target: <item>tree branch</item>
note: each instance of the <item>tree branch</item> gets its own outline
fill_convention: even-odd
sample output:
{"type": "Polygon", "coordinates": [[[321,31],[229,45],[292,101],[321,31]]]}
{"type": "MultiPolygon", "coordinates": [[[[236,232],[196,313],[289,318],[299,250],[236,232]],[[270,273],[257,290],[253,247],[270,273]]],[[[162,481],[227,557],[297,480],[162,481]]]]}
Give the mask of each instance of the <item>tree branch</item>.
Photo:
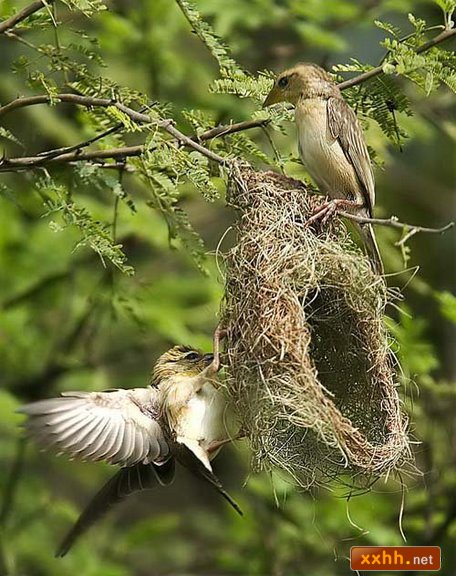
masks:
{"type": "Polygon", "coordinates": [[[208,158],[218,163],[223,165],[228,163],[230,161],[228,159],[224,158],[210,150],[201,145],[190,137],[184,134],[175,128],[173,120],[164,120],[158,125],[170,134],[180,143],[186,146],[194,149],[204,155],[208,158]]]}
{"type": "Polygon", "coordinates": [[[141,155],[145,149],[143,145],[115,148],[103,150],[98,150],[83,152],[79,150],[72,152],[58,155],[54,157],[38,156],[13,158],[9,159],[6,158],[0,159],[0,172],[16,172],[22,170],[26,170],[49,164],[56,164],[61,163],[98,160],[115,158],[119,159],[141,155]]]}
{"type": "Polygon", "coordinates": [[[272,121],[269,119],[256,119],[225,125],[221,125],[213,128],[197,136],[193,136],[191,140],[205,141],[224,136],[234,133],[257,127],[265,127],[272,121]]]}
{"type": "MultiPolygon", "coordinates": [[[[85,96],[74,94],[58,94],[54,96],[44,95],[18,98],[0,108],[0,117],[5,115],[15,110],[30,106],[56,101],[70,103],[87,107],[114,107],[125,114],[136,123],[143,124],[155,124],[170,134],[178,142],[199,152],[210,159],[221,164],[226,164],[228,160],[206,148],[193,139],[175,128],[173,119],[166,119],[157,122],[147,114],[135,110],[119,102],[110,99],[85,96]]],[[[46,160],[45,155],[41,154],[39,162],[36,157],[12,159],[8,161],[5,157],[0,165],[0,169],[10,167],[14,164],[22,167],[26,166],[30,167],[44,164],[46,160]]],[[[76,151],[76,156],[69,157],[65,154],[59,154],[53,157],[52,161],[65,158],[65,161],[88,159],[90,155],[86,158],[83,154],[76,151]]],[[[132,147],[137,150],[131,155],[140,155],[136,147],[132,147]]],[[[101,157],[99,152],[97,158],[102,157],[107,158],[106,153],[101,157]]],[[[126,156],[121,151],[117,156],[126,156]]],[[[128,148],[114,150],[126,151],[128,148]]]]}
{"type": "Polygon", "coordinates": [[[114,107],[125,114],[134,121],[138,123],[150,123],[154,122],[147,114],[133,110],[133,109],[117,101],[109,99],[92,97],[68,93],[70,94],[58,94],[54,96],[47,95],[42,95],[18,98],[5,105],[0,108],[0,117],[5,115],[12,111],[25,107],[46,103],[61,102],[65,102],[88,107],[114,107]]]}
{"type": "MultiPolygon", "coordinates": [[[[338,84],[340,90],[355,86],[364,82],[383,73],[383,66],[381,65],[350,79],[338,84]]],[[[436,36],[416,49],[416,53],[420,54],[455,36],[456,32],[456,27],[451,29],[447,29],[436,36]]],[[[395,64],[394,60],[391,64],[395,64]]]]}
{"type": "Polygon", "coordinates": [[[343,217],[361,224],[366,224],[379,225],[404,230],[408,230],[406,236],[399,241],[398,245],[404,244],[409,238],[419,232],[432,233],[442,233],[450,229],[454,226],[454,222],[451,222],[440,228],[436,228],[424,227],[407,223],[400,222],[395,216],[385,219],[364,217],[349,213],[338,209],[337,214],[343,217]]]}
{"type": "Polygon", "coordinates": [[[1,22],[0,23],[0,34],[5,33],[6,31],[11,29],[34,13],[46,6],[48,6],[54,2],[54,0],[46,0],[46,2],[40,0],[36,0],[9,18],[1,22]]]}
{"type": "MultiPolygon", "coordinates": [[[[167,132],[182,145],[193,148],[210,159],[222,165],[230,161],[205,147],[199,143],[209,140],[257,127],[264,127],[271,121],[267,119],[256,119],[215,127],[197,136],[189,137],[176,129],[172,120],[168,119],[157,122],[144,112],[139,112],[121,103],[114,100],[84,96],[76,94],[59,94],[53,97],[46,95],[18,98],[0,108],[0,117],[20,108],[57,101],[64,102],[90,107],[108,107],[113,106],[139,124],[156,124],[167,132]]],[[[28,169],[52,162],[74,162],[88,160],[118,159],[143,154],[144,146],[124,147],[101,151],[81,152],[81,149],[112,131],[108,132],[83,143],[69,147],[41,153],[37,156],[7,159],[0,160],[0,172],[12,172],[23,169],[28,169]]],[[[9,29],[45,5],[40,1],[31,4],[13,17],[0,24],[0,33],[9,29]]],[[[360,84],[382,73],[382,65],[337,85],[342,90],[360,84]]],[[[456,33],[456,28],[445,30],[432,39],[417,48],[416,53],[422,53],[453,37],[456,33]]],[[[394,226],[390,218],[388,225],[385,220],[381,225],[387,225],[404,228],[409,225],[394,226]]],[[[419,227],[411,226],[410,236],[419,231],[419,227]]],[[[377,225],[381,222],[371,222],[377,225]]]]}

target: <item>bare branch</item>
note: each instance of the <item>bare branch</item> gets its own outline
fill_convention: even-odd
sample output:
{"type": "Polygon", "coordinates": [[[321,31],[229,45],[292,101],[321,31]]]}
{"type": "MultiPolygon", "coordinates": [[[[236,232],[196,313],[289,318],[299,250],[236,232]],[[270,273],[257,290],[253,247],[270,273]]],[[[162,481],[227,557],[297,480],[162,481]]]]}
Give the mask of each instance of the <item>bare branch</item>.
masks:
{"type": "Polygon", "coordinates": [[[0,172],[14,172],[39,167],[43,165],[72,162],[100,160],[105,159],[119,159],[141,155],[145,149],[143,145],[134,146],[82,152],[79,149],[73,152],[58,155],[54,157],[48,157],[41,155],[29,157],[9,158],[0,159],[0,172]]]}
{"type": "Polygon", "coordinates": [[[40,0],[36,0],[9,18],[0,23],[0,34],[4,33],[8,30],[10,30],[34,13],[38,11],[47,5],[48,6],[54,2],[54,0],[46,0],[46,2],[40,0]]]}
{"type": "Polygon", "coordinates": [[[140,123],[152,123],[153,121],[150,116],[144,113],[136,111],[129,107],[117,101],[103,98],[90,97],[71,93],[69,94],[58,94],[54,96],[47,95],[42,95],[18,98],[5,105],[0,108],[0,117],[5,115],[12,111],[25,107],[41,104],[56,102],[66,102],[87,107],[114,107],[124,113],[135,122],[140,123]]]}
{"type": "Polygon", "coordinates": [[[433,228],[420,226],[401,222],[394,216],[385,219],[364,217],[346,212],[338,210],[337,214],[343,217],[354,221],[361,224],[368,224],[385,226],[393,228],[400,229],[404,231],[408,231],[405,237],[399,241],[398,245],[403,244],[412,236],[419,232],[432,233],[442,233],[450,229],[454,226],[454,222],[451,222],[440,228],[433,228]]]}
{"type": "Polygon", "coordinates": [[[63,147],[41,152],[36,155],[42,157],[47,160],[53,158],[75,151],[79,151],[104,138],[107,136],[117,132],[122,128],[123,128],[123,124],[120,123],[96,135],[95,136],[77,144],[70,146],[63,147]]]}

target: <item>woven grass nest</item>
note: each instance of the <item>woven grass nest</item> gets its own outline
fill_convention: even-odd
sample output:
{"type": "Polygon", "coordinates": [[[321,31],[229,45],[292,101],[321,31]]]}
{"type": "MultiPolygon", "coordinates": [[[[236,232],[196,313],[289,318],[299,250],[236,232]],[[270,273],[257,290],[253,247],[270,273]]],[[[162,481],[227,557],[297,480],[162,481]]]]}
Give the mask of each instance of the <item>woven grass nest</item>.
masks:
{"type": "Polygon", "coordinates": [[[227,388],[252,448],[254,469],[278,467],[287,471],[304,487],[325,483],[348,474],[353,478],[371,479],[401,468],[409,458],[407,424],[398,394],[396,376],[397,367],[390,345],[383,317],[388,295],[385,281],[373,273],[368,260],[350,237],[343,223],[337,218],[324,225],[304,226],[308,216],[321,202],[321,198],[309,192],[303,183],[271,172],[255,172],[248,166],[237,165],[232,170],[228,195],[228,203],[238,210],[239,217],[235,226],[236,243],[226,256],[227,271],[222,323],[227,330],[227,388]]]}

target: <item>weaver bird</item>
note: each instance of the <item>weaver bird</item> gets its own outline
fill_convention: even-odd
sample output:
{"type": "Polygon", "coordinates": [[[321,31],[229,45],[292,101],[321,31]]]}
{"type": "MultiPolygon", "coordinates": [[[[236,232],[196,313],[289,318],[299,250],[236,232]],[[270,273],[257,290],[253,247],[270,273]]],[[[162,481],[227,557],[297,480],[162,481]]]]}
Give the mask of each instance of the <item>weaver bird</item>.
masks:
{"type": "MultiPolygon", "coordinates": [[[[321,191],[331,199],[310,220],[314,220],[323,216],[327,219],[339,206],[354,210],[361,216],[371,218],[375,201],[375,184],[369,155],[360,124],[355,113],[343,98],[338,87],[326,71],[314,64],[302,63],[280,74],[262,106],[266,107],[282,101],[294,104],[300,156],[305,167],[321,191]]],[[[375,271],[381,274],[384,269],[372,226],[368,224],[360,224],[360,231],[368,253],[375,271]]]]}
{"type": "Polygon", "coordinates": [[[159,485],[167,485],[174,479],[175,459],[196,475],[212,485],[241,515],[242,513],[212,471],[210,462],[224,444],[230,441],[224,422],[226,404],[217,379],[219,367],[219,332],[214,339],[214,356],[183,346],[175,346],[160,357],[154,367],[150,385],[144,388],[122,389],[106,392],[64,392],[61,397],[35,402],[24,406],[19,410],[28,416],[25,426],[29,434],[44,448],[54,448],[75,458],[96,461],[102,460],[122,466],[120,471],[104,485],[87,506],[58,549],[56,556],[64,556],[76,540],[114,504],[132,493],[159,485]]]}

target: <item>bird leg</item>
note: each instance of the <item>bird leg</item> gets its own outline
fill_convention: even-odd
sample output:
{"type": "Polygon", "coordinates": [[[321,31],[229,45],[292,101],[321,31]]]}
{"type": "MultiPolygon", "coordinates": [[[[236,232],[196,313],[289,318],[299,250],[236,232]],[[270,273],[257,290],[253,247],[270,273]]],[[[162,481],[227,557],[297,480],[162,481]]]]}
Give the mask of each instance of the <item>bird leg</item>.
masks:
{"type": "Polygon", "coordinates": [[[326,200],[322,205],[315,209],[312,215],[306,222],[306,227],[315,222],[321,220],[322,225],[326,224],[331,217],[342,207],[351,209],[356,208],[356,209],[363,208],[364,204],[346,199],[335,198],[337,199],[326,200]]]}
{"type": "Polygon", "coordinates": [[[221,366],[220,363],[220,343],[226,336],[227,330],[218,325],[214,333],[213,340],[213,358],[212,363],[208,366],[207,371],[208,373],[215,374],[219,371],[221,366]]]}

